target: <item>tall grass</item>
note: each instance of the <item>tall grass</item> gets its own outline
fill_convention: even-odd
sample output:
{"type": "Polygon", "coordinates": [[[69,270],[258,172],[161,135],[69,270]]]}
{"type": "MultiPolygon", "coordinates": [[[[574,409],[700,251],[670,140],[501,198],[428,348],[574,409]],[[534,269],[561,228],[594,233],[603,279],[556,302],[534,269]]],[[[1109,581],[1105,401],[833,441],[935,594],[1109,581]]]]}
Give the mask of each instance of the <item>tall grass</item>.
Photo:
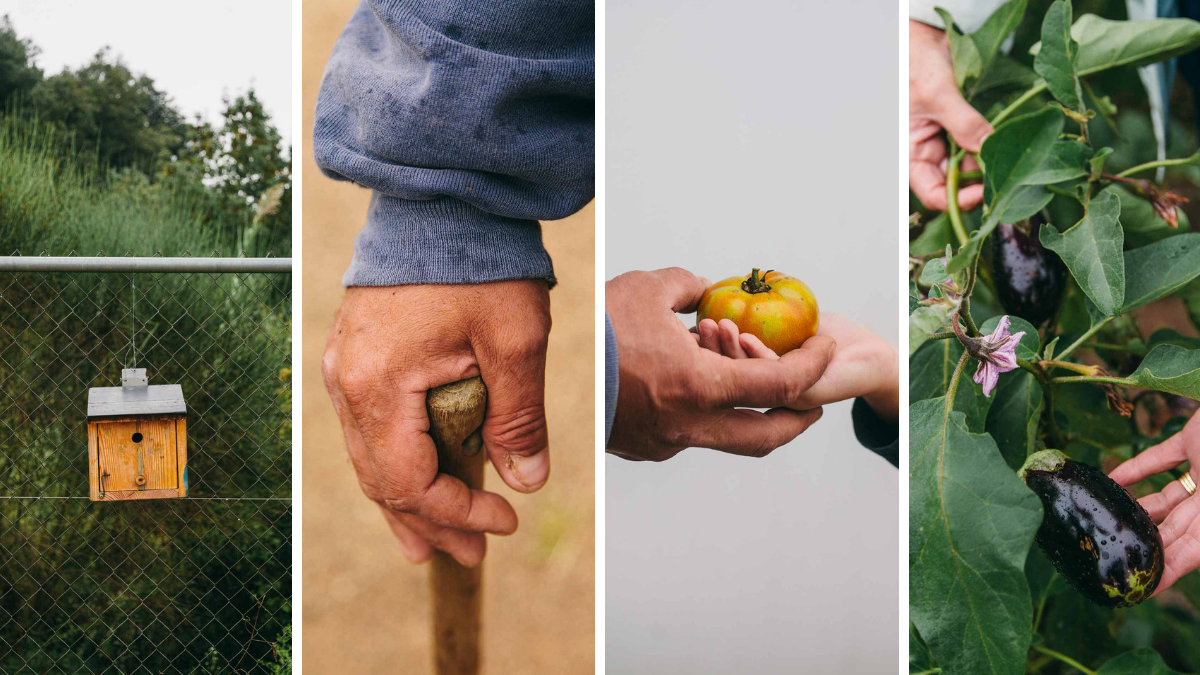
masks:
{"type": "Polygon", "coordinates": [[[8,254],[17,249],[28,256],[42,250],[61,255],[73,250],[82,255],[124,255],[183,254],[208,255],[215,251],[223,255],[236,255],[237,240],[217,236],[220,231],[237,232],[249,227],[249,218],[239,218],[239,223],[201,226],[203,207],[195,192],[169,182],[152,183],[145,175],[134,170],[112,171],[95,168],[95,163],[75,162],[70,138],[32,117],[0,116],[0,253],[8,254]]]}
{"type": "MultiPolygon", "coordinates": [[[[147,673],[268,672],[290,623],[290,334],[291,308],[288,275],[138,274],[135,288],[129,274],[0,274],[0,497],[37,497],[33,499],[0,499],[0,673],[101,672],[147,673]],[[139,363],[156,383],[181,382],[188,404],[190,500],[90,503],[87,496],[86,399],[88,387],[116,385],[133,333],[138,338],[139,363]]],[[[0,253],[106,255],[235,255],[241,223],[201,223],[200,206],[184,190],[153,183],[139,173],[78,169],[67,140],[33,121],[0,117],[0,253]]]]}

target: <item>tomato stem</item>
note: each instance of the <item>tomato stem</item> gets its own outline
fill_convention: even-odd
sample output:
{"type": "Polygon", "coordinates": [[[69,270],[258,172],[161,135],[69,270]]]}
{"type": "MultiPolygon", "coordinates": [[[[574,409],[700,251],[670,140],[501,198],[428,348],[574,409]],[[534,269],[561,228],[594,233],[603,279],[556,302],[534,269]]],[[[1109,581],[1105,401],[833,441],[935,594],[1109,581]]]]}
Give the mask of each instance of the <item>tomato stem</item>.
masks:
{"type": "Polygon", "coordinates": [[[772,287],[765,283],[765,276],[774,270],[768,270],[759,276],[759,268],[752,268],[751,274],[741,285],[742,290],[751,294],[768,292],[772,287]]]}

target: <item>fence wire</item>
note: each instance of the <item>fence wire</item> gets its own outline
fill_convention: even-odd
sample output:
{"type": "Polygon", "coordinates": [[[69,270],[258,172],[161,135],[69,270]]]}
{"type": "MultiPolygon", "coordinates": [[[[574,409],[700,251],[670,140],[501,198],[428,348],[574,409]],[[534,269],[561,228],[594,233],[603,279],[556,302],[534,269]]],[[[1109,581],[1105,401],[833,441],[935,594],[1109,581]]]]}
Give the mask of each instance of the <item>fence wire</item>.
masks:
{"type": "Polygon", "coordinates": [[[0,271],[0,674],[51,673],[276,673],[277,645],[290,645],[291,549],[291,273],[0,271]],[[108,502],[89,502],[86,406],[89,387],[119,386],[121,369],[145,366],[152,384],[181,383],[187,404],[189,496],[184,499],[108,502]]]}

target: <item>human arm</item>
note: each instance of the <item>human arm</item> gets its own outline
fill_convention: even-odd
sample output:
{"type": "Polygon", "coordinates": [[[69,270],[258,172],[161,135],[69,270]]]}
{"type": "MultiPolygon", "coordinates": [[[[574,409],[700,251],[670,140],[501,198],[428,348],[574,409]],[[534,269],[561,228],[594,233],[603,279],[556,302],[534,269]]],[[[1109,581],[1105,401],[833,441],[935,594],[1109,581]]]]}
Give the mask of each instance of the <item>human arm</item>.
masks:
{"type": "MultiPolygon", "coordinates": [[[[821,378],[790,407],[804,409],[850,399],[855,400],[851,413],[856,437],[862,445],[898,466],[899,433],[898,420],[899,396],[898,350],[863,326],[837,314],[823,313],[818,334],[832,337],[837,345],[831,360],[821,378]]],[[[772,360],[780,358],[753,334],[740,332],[732,321],[704,319],[699,323],[694,334],[695,341],[706,349],[735,359],[752,358],[772,360]]]]}
{"type": "Polygon", "coordinates": [[[735,454],[760,457],[795,438],[821,417],[819,406],[802,411],[784,407],[796,401],[823,375],[835,342],[826,336],[813,337],[802,347],[774,361],[732,359],[700,348],[675,313],[694,311],[709,282],[682,269],[674,268],[649,272],[630,272],[606,283],[605,305],[613,328],[619,372],[616,407],[607,444],[608,451],[625,459],[663,461],[690,447],[711,448],[735,454]],[[749,408],[768,408],[767,413],[749,408]]]}

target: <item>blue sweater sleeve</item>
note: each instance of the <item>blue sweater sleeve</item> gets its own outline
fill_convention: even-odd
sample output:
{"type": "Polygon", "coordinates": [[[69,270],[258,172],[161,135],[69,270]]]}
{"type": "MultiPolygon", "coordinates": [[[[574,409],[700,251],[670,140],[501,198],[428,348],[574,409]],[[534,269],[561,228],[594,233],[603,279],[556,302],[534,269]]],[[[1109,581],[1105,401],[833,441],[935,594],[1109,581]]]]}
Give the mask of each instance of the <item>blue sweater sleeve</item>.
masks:
{"type": "Polygon", "coordinates": [[[539,221],[561,219],[584,207],[594,194],[594,9],[591,0],[507,0],[498,3],[467,0],[365,0],[356,10],[338,40],[324,72],[314,118],[313,145],[315,160],[325,175],[365,186],[374,191],[366,222],[356,239],[353,261],[343,280],[347,286],[425,283],[472,283],[521,278],[542,278],[554,284],[553,266],[542,245],[539,221]]]}
{"type": "Polygon", "coordinates": [[[615,417],[619,387],[619,366],[617,346],[614,331],[609,317],[606,311],[605,319],[605,447],[607,447],[615,417]]]}

